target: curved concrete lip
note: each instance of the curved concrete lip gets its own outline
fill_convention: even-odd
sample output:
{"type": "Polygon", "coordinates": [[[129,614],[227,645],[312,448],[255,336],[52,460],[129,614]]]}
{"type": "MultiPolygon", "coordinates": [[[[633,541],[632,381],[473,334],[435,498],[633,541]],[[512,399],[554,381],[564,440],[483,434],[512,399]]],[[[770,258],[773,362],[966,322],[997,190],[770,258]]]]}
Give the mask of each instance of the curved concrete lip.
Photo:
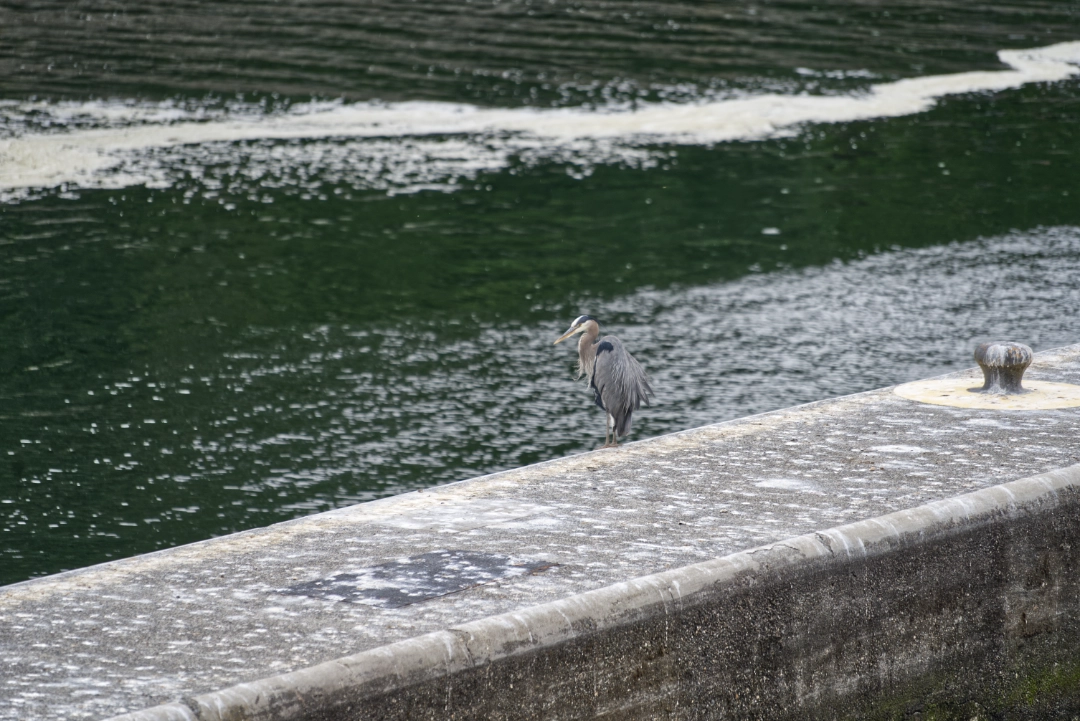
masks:
{"type": "Polygon", "coordinates": [[[913,382],[897,386],[894,390],[895,394],[906,399],[927,404],[965,408],[993,410],[1048,410],[1080,407],[1080,385],[1039,381],[1023,381],[1028,392],[1020,395],[999,395],[975,392],[971,389],[981,387],[981,379],[967,378],[941,378],[913,382]]]}
{"type": "Polygon", "coordinates": [[[285,674],[263,678],[199,696],[113,717],[107,721],[280,721],[320,716],[320,703],[333,703],[335,696],[349,691],[361,700],[365,694],[379,694],[564,642],[578,636],[594,634],[646,616],[667,617],[682,604],[694,604],[694,599],[732,585],[747,575],[776,573],[783,568],[845,561],[896,552],[909,544],[921,544],[932,538],[948,536],[983,523],[1008,520],[1063,503],[1080,487],[1080,465],[1074,465],[1008,483],[742,551],[711,560],[637,578],[535,606],[466,623],[285,674]]]}

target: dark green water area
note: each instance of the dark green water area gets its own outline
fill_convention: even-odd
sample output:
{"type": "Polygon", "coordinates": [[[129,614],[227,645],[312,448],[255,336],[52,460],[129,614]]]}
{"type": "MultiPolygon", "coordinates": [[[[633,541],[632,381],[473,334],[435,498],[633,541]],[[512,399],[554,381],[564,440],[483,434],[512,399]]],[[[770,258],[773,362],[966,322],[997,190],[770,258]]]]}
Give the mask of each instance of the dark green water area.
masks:
{"type": "Polygon", "coordinates": [[[974,71],[1006,72],[997,52],[1080,41],[1080,4],[1069,2],[440,2],[3,2],[0,16],[0,585],[592,449],[603,442],[604,417],[573,377],[574,351],[551,343],[579,313],[592,313],[636,355],[652,377],[656,402],[635,416],[632,440],[965,368],[978,341],[1009,338],[1043,350],[1080,340],[1080,77],[944,95],[911,112],[837,122],[806,122],[721,142],[683,137],[530,140],[514,123],[459,133],[423,129],[445,106],[405,105],[405,122],[384,133],[295,132],[287,138],[259,130],[310,108],[385,108],[421,100],[473,110],[563,109],[582,127],[604,122],[607,111],[652,107],[664,111],[767,95],[858,100],[876,84],[974,71]],[[158,140],[125,150],[115,131],[160,129],[158,140]],[[79,142],[114,164],[80,172],[79,142]],[[181,123],[198,125],[202,139],[174,143],[165,136],[181,123]],[[57,182],[15,179],[52,162],[57,182]],[[242,120],[244,137],[224,131],[242,120]]]}

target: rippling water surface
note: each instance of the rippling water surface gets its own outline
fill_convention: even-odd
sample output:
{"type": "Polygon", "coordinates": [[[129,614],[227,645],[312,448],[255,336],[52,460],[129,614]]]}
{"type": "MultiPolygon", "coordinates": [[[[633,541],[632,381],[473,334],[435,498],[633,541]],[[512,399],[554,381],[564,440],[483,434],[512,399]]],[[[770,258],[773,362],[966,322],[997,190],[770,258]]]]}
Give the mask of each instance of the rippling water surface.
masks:
{"type": "Polygon", "coordinates": [[[593,313],[638,356],[653,377],[657,403],[635,418],[634,439],[967,367],[975,343],[1005,336],[1042,348],[1080,341],[1080,125],[1080,9],[1073,3],[623,3],[617,2],[7,3],[0,15],[0,584],[593,448],[601,442],[604,420],[572,377],[573,349],[550,344],[579,312],[593,313]]]}

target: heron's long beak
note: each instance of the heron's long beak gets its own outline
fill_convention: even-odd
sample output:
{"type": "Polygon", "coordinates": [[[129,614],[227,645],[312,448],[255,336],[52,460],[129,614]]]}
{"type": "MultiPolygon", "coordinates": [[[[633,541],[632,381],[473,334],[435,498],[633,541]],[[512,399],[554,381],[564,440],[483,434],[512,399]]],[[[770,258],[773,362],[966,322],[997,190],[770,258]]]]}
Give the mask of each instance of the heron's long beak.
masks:
{"type": "Polygon", "coordinates": [[[582,331],[582,325],[577,327],[572,327],[569,329],[561,336],[552,343],[557,344],[565,340],[573,335],[578,332],[582,331]]]}

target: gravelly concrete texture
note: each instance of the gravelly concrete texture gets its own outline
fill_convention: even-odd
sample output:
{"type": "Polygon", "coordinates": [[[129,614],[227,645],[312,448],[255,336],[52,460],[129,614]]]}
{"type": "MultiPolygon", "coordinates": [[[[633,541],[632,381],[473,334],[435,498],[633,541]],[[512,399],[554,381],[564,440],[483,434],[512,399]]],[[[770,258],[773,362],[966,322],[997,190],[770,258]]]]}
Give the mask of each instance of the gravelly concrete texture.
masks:
{"type": "MultiPolygon", "coordinates": [[[[997,411],[929,406],[901,398],[886,389],[725,423],[378,501],[210,541],[24,583],[0,589],[0,719],[104,718],[284,673],[597,589],[1012,481],[1080,463],[1080,410],[997,411]]],[[[1080,384],[1080,345],[1038,354],[1026,378],[1080,384]]],[[[969,373],[975,386],[982,382],[978,370],[969,373]]]]}
{"type": "Polygon", "coordinates": [[[528,608],[459,625],[311,667],[119,717],[113,721],[307,721],[518,719],[829,719],[922,718],[963,720],[1077,718],[1080,704],[1080,464],[1063,469],[628,581],[528,608]]]}

